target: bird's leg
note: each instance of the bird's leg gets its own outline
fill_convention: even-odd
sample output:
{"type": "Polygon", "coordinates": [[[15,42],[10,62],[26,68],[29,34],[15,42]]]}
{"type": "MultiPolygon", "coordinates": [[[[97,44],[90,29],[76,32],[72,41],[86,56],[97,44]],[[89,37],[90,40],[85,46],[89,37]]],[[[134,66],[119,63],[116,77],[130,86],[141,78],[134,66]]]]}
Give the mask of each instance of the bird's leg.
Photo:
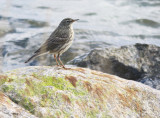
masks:
{"type": "Polygon", "coordinates": [[[57,56],[59,61],[61,64],[64,69],[65,67],[63,63],[60,58],[60,54],[57,55],[59,56],[57,56]]]}
{"type": "Polygon", "coordinates": [[[57,60],[56,54],[54,54],[54,57],[56,61],[57,65],[58,67],[59,65],[59,64],[57,60]]]}

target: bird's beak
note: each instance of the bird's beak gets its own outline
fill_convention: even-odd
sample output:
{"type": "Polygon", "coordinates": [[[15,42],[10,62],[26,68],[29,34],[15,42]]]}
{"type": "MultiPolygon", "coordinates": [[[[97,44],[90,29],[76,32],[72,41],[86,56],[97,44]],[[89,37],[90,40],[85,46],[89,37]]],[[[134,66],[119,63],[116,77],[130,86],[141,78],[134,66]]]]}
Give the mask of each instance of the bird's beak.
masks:
{"type": "Polygon", "coordinates": [[[80,19],[73,19],[72,23],[73,22],[78,21],[80,19]]]}

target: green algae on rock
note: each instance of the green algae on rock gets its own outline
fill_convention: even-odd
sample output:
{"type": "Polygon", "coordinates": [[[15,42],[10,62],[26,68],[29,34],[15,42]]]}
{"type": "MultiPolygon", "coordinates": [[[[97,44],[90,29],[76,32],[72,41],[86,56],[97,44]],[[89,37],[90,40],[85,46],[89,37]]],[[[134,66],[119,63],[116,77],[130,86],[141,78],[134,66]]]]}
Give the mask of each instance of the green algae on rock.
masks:
{"type": "Polygon", "coordinates": [[[37,117],[31,114],[23,108],[19,106],[9,99],[4,93],[0,92],[0,118],[21,118],[19,117],[23,118],[21,117],[26,118],[37,118],[37,117]]]}
{"type": "Polygon", "coordinates": [[[17,69],[6,73],[7,81],[3,81],[0,86],[0,90],[8,96],[11,100],[30,112],[32,114],[38,117],[47,117],[51,118],[56,117],[86,117],[91,118],[98,117],[107,118],[128,117],[156,117],[160,116],[160,92],[147,86],[140,83],[129,80],[126,80],[113,75],[107,74],[89,69],[73,67],[69,69],[65,69],[56,67],[50,67],[44,66],[40,67],[37,66],[33,67],[29,67],[17,69]]]}

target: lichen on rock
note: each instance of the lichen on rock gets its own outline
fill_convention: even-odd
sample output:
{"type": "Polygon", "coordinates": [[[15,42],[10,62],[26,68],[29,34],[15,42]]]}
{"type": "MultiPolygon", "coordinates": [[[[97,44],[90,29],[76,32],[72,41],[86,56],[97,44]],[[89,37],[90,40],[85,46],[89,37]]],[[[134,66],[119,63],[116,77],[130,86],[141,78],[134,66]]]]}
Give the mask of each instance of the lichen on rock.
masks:
{"type": "Polygon", "coordinates": [[[130,80],[126,80],[113,75],[107,74],[89,69],[73,67],[68,69],[62,69],[64,68],[42,66],[42,67],[34,66],[36,67],[27,67],[18,69],[5,73],[6,81],[0,85],[0,90],[6,95],[14,102],[28,111],[35,116],[40,117],[51,117],[87,117],[91,118],[98,117],[106,117],[110,118],[125,117],[151,117],[160,116],[160,103],[160,92],[151,88],[147,86],[130,80]]]}

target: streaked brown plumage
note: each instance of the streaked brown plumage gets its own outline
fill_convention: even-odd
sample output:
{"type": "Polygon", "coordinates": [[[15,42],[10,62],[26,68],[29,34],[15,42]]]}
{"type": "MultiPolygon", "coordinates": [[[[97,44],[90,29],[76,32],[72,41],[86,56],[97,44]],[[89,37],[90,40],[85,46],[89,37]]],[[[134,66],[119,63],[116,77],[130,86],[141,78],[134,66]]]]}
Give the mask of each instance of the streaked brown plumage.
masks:
{"type": "Polygon", "coordinates": [[[72,20],[74,19],[68,18],[64,18],[66,19],[63,19],[59,25],[46,41],[37,51],[35,51],[34,55],[28,59],[25,63],[29,62],[32,59],[42,54],[49,52],[49,53],[53,53],[54,55],[54,57],[56,61],[57,65],[59,65],[58,60],[57,62],[57,57],[59,61],[63,67],[64,67],[64,66],[60,58],[60,55],[66,51],[72,44],[74,36],[74,32],[72,27],[72,23],[78,20],[79,19],[72,20]]]}

